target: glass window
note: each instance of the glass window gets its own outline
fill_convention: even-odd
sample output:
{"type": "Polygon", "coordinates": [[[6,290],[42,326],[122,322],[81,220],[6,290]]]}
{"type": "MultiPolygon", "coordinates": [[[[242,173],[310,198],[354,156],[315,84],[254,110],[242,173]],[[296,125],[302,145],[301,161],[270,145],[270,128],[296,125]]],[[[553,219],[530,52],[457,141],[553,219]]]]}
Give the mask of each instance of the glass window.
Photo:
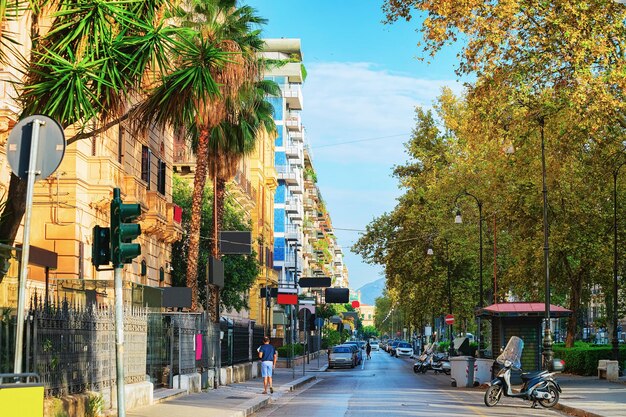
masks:
{"type": "Polygon", "coordinates": [[[158,163],[157,190],[160,194],[165,195],[165,191],[166,171],[166,166],[165,162],[164,162],[159,159],[158,163]]]}
{"type": "Polygon", "coordinates": [[[141,174],[141,179],[147,183],[147,189],[150,190],[150,170],[151,160],[150,162],[151,150],[146,146],[142,144],[142,151],[141,174]]]}
{"type": "Polygon", "coordinates": [[[284,261],[285,259],[285,242],[284,238],[278,237],[276,239],[275,237],[274,248],[274,260],[277,261],[284,261]]]}
{"type": "Polygon", "coordinates": [[[282,233],[285,232],[285,209],[281,208],[278,208],[274,210],[275,222],[274,232],[282,233]]]}

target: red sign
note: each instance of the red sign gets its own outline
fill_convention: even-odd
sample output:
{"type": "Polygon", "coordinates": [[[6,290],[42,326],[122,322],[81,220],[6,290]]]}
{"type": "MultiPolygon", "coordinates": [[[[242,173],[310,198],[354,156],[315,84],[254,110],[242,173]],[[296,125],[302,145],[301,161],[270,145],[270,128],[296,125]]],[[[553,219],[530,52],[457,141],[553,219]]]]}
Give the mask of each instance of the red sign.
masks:
{"type": "Polygon", "coordinates": [[[294,293],[278,293],[277,298],[277,304],[288,305],[297,305],[298,303],[298,295],[294,293]]]}
{"type": "Polygon", "coordinates": [[[351,306],[354,308],[359,308],[360,306],[360,302],[356,300],[355,300],[351,302],[351,306]]]}
{"type": "Polygon", "coordinates": [[[449,314],[445,316],[445,323],[449,325],[453,325],[455,320],[453,315],[451,314],[449,314]]]}

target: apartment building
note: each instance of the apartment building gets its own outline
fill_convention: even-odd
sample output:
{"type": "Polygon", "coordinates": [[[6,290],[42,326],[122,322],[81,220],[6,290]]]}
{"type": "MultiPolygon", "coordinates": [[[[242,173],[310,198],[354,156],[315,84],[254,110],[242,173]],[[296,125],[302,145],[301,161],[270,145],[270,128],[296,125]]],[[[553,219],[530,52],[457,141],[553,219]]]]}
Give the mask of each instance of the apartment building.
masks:
{"type": "MultiPolygon", "coordinates": [[[[50,177],[35,182],[30,231],[31,253],[27,287],[30,294],[36,292],[50,299],[61,298],[107,302],[113,299],[113,271],[97,271],[91,262],[92,230],[95,225],[108,227],[110,223],[110,205],[114,188],[121,188],[121,197],[125,203],[140,203],[142,213],[139,222],[143,231],[136,241],[141,244],[142,253],[123,269],[124,286],[133,293],[133,302],[144,304],[144,289],[171,285],[171,244],[182,237],[182,212],[172,201],[172,176],[173,134],[170,130],[135,133],[128,122],[120,124],[92,137],[80,140],[68,145],[59,168],[50,177]],[[54,260],[54,268],[43,266],[37,262],[37,253],[54,260]]],[[[0,204],[9,198],[8,189],[11,172],[6,156],[6,142],[12,127],[16,124],[21,109],[15,101],[15,83],[24,75],[18,72],[19,63],[15,62],[0,69],[0,164],[0,204]]],[[[0,287],[0,306],[15,306],[17,294],[18,254],[14,250],[10,268],[0,287]]],[[[26,15],[21,22],[7,21],[7,30],[13,32],[20,42],[16,46],[24,56],[28,56],[29,34],[26,15]]],[[[15,243],[20,246],[23,236],[23,230],[19,229],[15,243]]],[[[65,137],[71,136],[72,132],[68,129],[65,137]]]]}

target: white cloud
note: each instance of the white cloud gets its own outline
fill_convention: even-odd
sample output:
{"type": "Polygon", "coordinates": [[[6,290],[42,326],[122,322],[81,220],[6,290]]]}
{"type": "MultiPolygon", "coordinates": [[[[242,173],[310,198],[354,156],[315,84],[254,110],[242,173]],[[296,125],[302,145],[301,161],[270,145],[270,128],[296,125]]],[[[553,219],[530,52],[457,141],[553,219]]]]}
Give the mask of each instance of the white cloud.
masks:
{"type": "Polygon", "coordinates": [[[388,165],[402,162],[405,157],[403,143],[407,141],[414,126],[414,106],[430,107],[445,85],[459,92],[461,88],[458,83],[452,80],[430,80],[417,78],[401,74],[394,74],[368,63],[336,63],[317,63],[307,66],[308,77],[303,90],[305,108],[303,112],[303,119],[316,160],[320,158],[342,164],[349,164],[353,162],[388,165]],[[379,137],[386,137],[383,139],[332,146],[338,143],[379,137]],[[406,136],[389,137],[402,134],[406,136]]]}

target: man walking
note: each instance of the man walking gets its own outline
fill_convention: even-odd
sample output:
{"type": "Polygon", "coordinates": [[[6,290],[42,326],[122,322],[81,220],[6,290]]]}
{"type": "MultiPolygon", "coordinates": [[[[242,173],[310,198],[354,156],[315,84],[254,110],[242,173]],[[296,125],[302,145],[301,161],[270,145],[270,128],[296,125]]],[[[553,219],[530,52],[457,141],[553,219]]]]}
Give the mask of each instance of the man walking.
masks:
{"type": "Polygon", "coordinates": [[[264,344],[260,346],[257,350],[261,361],[261,373],[264,380],[264,389],[263,394],[267,394],[268,385],[269,386],[270,394],[274,392],[272,384],[272,377],[273,369],[276,365],[277,357],[277,352],[275,348],[270,343],[270,337],[265,336],[263,340],[264,344]]]}

